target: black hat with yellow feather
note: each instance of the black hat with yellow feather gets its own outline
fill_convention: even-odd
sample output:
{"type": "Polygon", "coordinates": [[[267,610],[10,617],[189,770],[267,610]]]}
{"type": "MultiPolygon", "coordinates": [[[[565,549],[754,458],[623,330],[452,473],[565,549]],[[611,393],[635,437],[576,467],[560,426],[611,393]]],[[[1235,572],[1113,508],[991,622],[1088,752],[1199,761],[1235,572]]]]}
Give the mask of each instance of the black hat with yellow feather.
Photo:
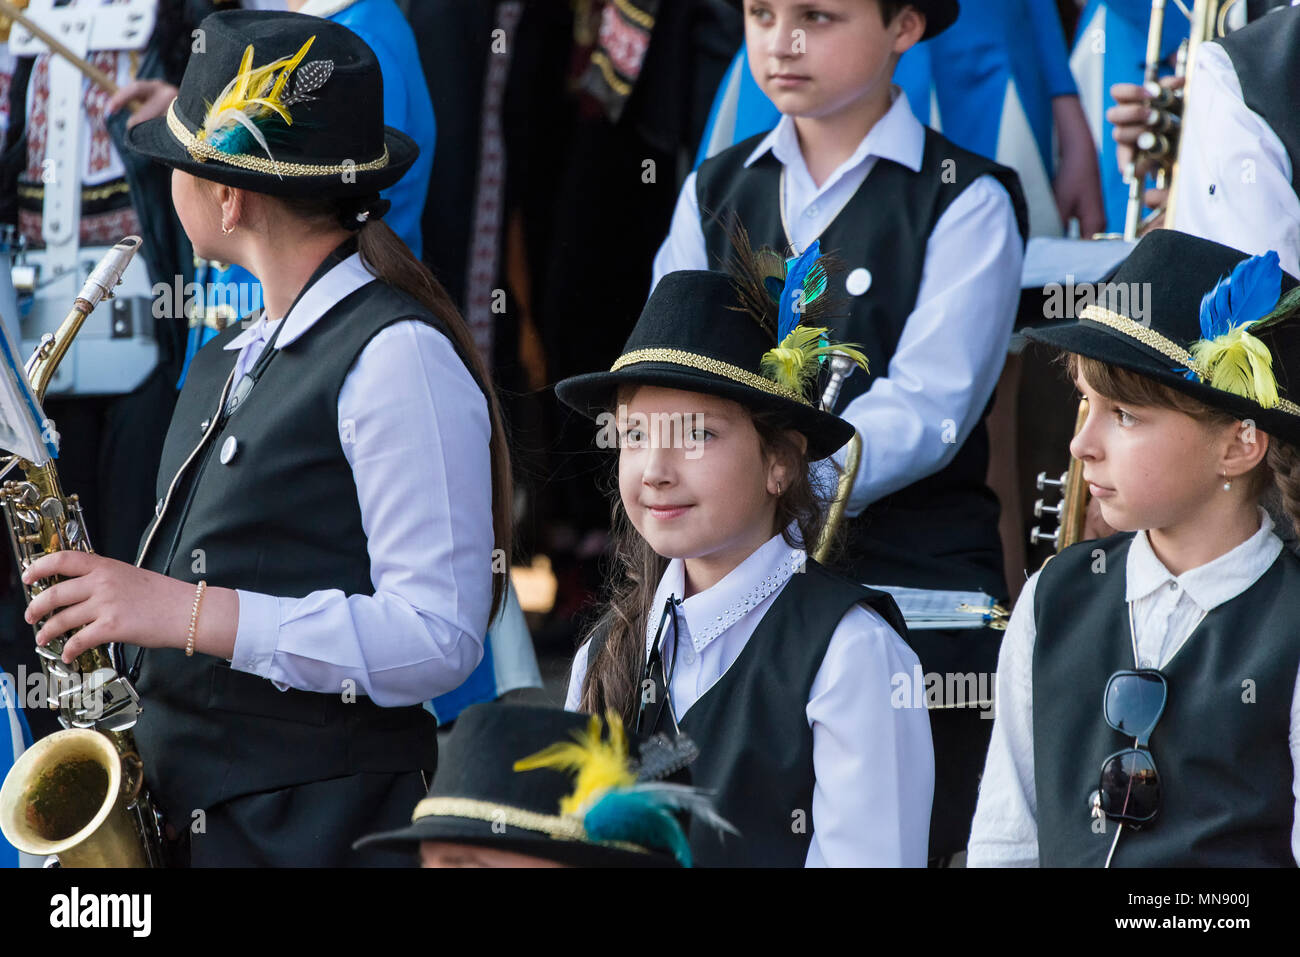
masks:
{"type": "Polygon", "coordinates": [[[417,804],[408,827],[362,837],[354,846],[414,847],[422,842],[472,845],[512,852],[571,866],[590,867],[691,867],[692,857],[684,822],[735,835],[735,829],[715,813],[708,793],[673,780],[698,754],[686,736],[637,738],[628,734],[621,719],[611,711],[603,718],[543,707],[495,702],[472,706],[460,715],[439,756],[439,765],[427,797],[417,804]]]}
{"type": "Polygon", "coordinates": [[[866,357],[852,345],[830,343],[828,324],[836,305],[830,294],[829,273],[836,265],[822,256],[816,240],[803,254],[787,260],[771,249],[753,250],[742,226],[730,225],[733,252],[727,271],[683,270],[665,275],[651,294],[620,355],[608,371],[575,376],[558,382],[556,392],[563,403],[592,418],[614,406],[619,386],[641,384],[720,396],[755,410],[777,413],[788,427],[808,437],[808,459],[815,461],[831,455],[853,437],[853,425],[820,409],[819,396],[828,357],[839,352],[866,369],[866,357]]]}
{"type": "Polygon", "coordinates": [[[397,183],[420,152],[411,137],[383,123],[383,88],[379,61],[368,45],[344,26],[322,18],[292,13],[235,10],[212,14],[202,21],[177,95],[164,116],[146,120],[128,131],[127,146],[161,163],[219,183],[279,196],[364,197],[397,183]]]}
{"type": "Polygon", "coordinates": [[[1239,418],[1252,420],[1261,431],[1300,445],[1300,284],[1281,269],[1277,252],[1253,256],[1212,241],[1163,228],[1147,234],[1099,289],[1094,302],[1085,306],[1076,322],[1025,331],[1027,338],[1132,371],[1239,418]],[[1145,314],[1131,306],[1144,299],[1145,314]]]}

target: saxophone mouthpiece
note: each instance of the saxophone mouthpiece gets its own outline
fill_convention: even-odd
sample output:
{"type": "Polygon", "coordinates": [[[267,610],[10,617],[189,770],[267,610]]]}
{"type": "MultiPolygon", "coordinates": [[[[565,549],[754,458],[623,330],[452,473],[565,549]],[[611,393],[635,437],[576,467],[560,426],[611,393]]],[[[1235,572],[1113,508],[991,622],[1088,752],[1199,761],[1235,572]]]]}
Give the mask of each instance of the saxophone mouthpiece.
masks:
{"type": "Polygon", "coordinates": [[[87,303],[87,312],[92,311],[101,300],[112,297],[114,287],[120,283],[122,275],[143,242],[139,236],[131,235],[122,239],[105,255],[92,271],[82,288],[77,300],[87,303]]]}

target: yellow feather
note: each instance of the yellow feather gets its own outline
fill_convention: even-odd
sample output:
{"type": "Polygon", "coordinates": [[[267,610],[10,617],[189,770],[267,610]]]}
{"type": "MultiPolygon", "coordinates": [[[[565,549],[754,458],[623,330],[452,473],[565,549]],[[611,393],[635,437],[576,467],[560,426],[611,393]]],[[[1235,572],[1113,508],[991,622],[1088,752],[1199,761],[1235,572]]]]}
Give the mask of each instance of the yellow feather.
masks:
{"type": "Polygon", "coordinates": [[[1208,381],[1211,386],[1254,401],[1264,408],[1272,408],[1278,404],[1279,397],[1276,379],[1272,369],[1272,357],[1266,345],[1250,333],[1247,324],[1235,327],[1230,331],[1211,340],[1200,340],[1192,346],[1191,352],[1198,365],[1208,373],[1208,381]]]}
{"type": "Polygon", "coordinates": [[[835,352],[843,352],[865,371],[868,365],[866,356],[853,344],[821,343],[822,338],[830,331],[826,328],[798,326],[788,334],[780,345],[766,352],[761,359],[760,371],[763,376],[800,394],[805,394],[808,386],[817,375],[821,357],[830,355],[835,352]]]}
{"type": "Polygon", "coordinates": [[[561,801],[561,814],[580,814],[597,798],[610,788],[630,786],[636,782],[636,776],[629,767],[627,743],[621,719],[612,711],[607,714],[610,731],[608,740],[603,740],[601,717],[592,715],[587,730],[574,733],[575,742],[559,742],[514,763],[513,768],[516,772],[544,768],[576,772],[575,790],[561,801]]]}
{"type": "Polygon", "coordinates": [[[278,59],[260,67],[252,68],[254,49],[251,43],[246,49],[241,60],[239,71],[209,108],[198,135],[201,139],[213,136],[232,119],[226,111],[235,110],[241,112],[251,120],[272,112],[280,116],[286,124],[292,125],[290,114],[282,104],[282,94],[293,70],[298,66],[316,39],[312,35],[294,55],[278,59]]]}

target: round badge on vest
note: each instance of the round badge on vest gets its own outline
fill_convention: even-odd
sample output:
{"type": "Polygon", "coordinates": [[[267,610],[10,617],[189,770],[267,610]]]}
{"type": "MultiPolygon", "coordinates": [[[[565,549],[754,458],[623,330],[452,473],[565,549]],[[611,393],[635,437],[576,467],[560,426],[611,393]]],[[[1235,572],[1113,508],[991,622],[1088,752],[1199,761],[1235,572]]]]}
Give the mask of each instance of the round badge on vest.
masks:
{"type": "Polygon", "coordinates": [[[238,447],[237,439],[233,436],[229,436],[223,444],[220,453],[220,461],[222,465],[229,465],[237,453],[238,447]]]}
{"type": "Polygon", "coordinates": [[[845,286],[848,293],[854,296],[860,296],[864,294],[870,289],[873,278],[869,270],[863,267],[858,267],[850,272],[846,278],[845,286]]]}

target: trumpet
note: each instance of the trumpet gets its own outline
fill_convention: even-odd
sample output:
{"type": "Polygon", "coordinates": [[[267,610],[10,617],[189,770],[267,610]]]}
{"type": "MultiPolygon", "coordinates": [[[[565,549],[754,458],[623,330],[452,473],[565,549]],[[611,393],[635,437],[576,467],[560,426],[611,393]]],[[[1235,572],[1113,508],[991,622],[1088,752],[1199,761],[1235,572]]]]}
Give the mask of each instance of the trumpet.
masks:
{"type": "MultiPolygon", "coordinates": [[[[1167,0],[1153,0],[1148,29],[1143,85],[1151,95],[1154,120],[1138,138],[1132,161],[1124,172],[1130,190],[1123,238],[1132,241],[1139,237],[1163,214],[1162,226],[1175,229],[1175,199],[1174,187],[1183,146],[1181,127],[1190,90],[1168,90],[1158,84],[1158,72],[1167,0]],[[1145,202],[1145,176],[1138,173],[1138,167],[1154,161],[1156,188],[1168,190],[1166,205],[1143,218],[1145,202]]],[[[1196,0],[1189,14],[1179,0],[1173,0],[1190,21],[1189,36],[1179,47],[1175,63],[1175,76],[1182,78],[1192,74],[1198,49],[1202,42],[1225,36],[1228,10],[1240,0],[1196,0]]]]}
{"type": "MultiPolygon", "coordinates": [[[[107,650],[100,646],[83,652],[69,665],[61,660],[70,632],[37,648],[46,684],[48,706],[57,710],[64,729],[39,741],[16,761],[0,788],[0,830],[13,846],[29,854],[54,857],[65,867],[120,867],[163,866],[161,817],[144,785],[144,770],[131,733],[140,711],[139,697],[127,678],[118,674],[107,650]]],[[[4,471],[18,466],[24,479],[0,485],[0,502],[15,559],[21,571],[42,555],[66,549],[92,552],[78,496],[63,493],[53,459],[40,465],[13,455],[4,471]]],[[[101,300],[109,297],[141,242],[133,235],[120,241],[93,270],[56,333],[46,335],[25,368],[39,404],[55,370],[89,314],[101,300]]],[[[45,579],[23,587],[27,602],[58,579],[45,579]]]]}

